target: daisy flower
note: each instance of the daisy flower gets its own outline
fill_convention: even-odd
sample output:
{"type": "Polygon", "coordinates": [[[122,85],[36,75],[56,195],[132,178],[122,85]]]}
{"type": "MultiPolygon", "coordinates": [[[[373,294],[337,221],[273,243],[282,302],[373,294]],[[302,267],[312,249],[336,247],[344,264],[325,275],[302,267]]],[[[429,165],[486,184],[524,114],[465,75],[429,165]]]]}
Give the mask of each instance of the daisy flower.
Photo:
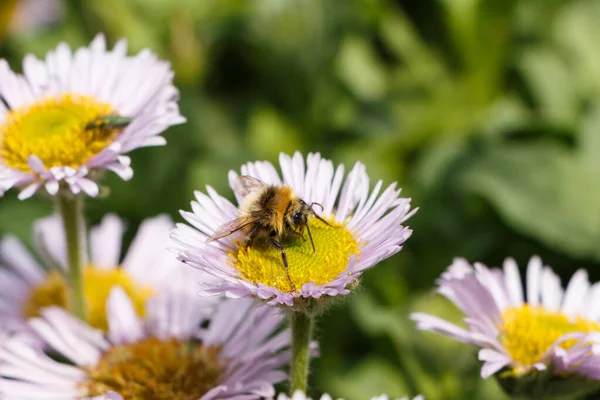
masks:
{"type": "Polygon", "coordinates": [[[371,191],[365,165],[357,162],[344,181],[344,165],[335,167],[333,163],[317,154],[309,154],[305,161],[299,152],[292,157],[280,154],[281,177],[272,164],[265,161],[251,162],[241,167],[241,176],[232,170],[229,174],[229,182],[234,192],[238,205],[234,204],[207,186],[207,194],[196,192],[191,212],[182,212],[182,216],[191,226],[179,223],[172,236],[177,245],[179,260],[214,275],[217,279],[204,285],[204,294],[225,294],[230,297],[252,296],[265,300],[271,305],[295,306],[307,298],[322,299],[347,294],[358,281],[363,271],[400,251],[412,231],[402,224],[417,210],[410,210],[410,199],[399,197],[400,191],[394,183],[382,191],[383,183],[379,180],[371,191]],[[248,245],[245,237],[238,232],[215,241],[206,241],[213,235],[224,230],[257,200],[257,194],[267,186],[272,193],[281,193],[282,210],[278,210],[281,219],[289,204],[285,199],[297,197],[310,209],[307,230],[310,237],[302,241],[303,230],[288,224],[288,228],[297,232],[283,241],[288,267],[286,271],[280,250],[274,246],[248,245]]]}
{"type": "MultiPolygon", "coordinates": [[[[277,396],[277,400],[313,400],[303,392],[297,389],[291,397],[289,397],[285,393],[281,393],[277,396]]],[[[374,397],[370,400],[389,400],[389,396],[384,394],[379,396],[374,397]]],[[[328,394],[323,394],[320,398],[320,400],[332,400],[332,397],[328,394]]],[[[413,400],[424,400],[424,396],[420,395],[413,398],[413,400]]],[[[397,400],[409,400],[409,397],[398,398],[397,400]]]]}
{"type": "MultiPolygon", "coordinates": [[[[88,320],[93,327],[106,330],[108,326],[105,309],[106,300],[112,287],[119,284],[128,295],[137,313],[142,316],[145,301],[171,284],[173,275],[184,274],[188,279],[188,285],[184,290],[196,296],[198,289],[195,282],[205,279],[205,274],[184,266],[166,249],[169,232],[174,225],[169,216],[161,216],[146,220],[141,225],[124,258],[120,259],[124,224],[117,216],[110,214],[104,217],[100,225],[91,229],[89,240],[89,252],[86,256],[83,280],[88,320]]],[[[0,325],[4,330],[21,331],[26,327],[25,320],[30,317],[38,316],[42,308],[54,305],[71,309],[67,280],[64,276],[67,270],[65,234],[61,221],[56,215],[34,222],[34,240],[41,265],[15,237],[8,236],[0,241],[0,285],[0,325]]]]}
{"type": "MultiPolygon", "coordinates": [[[[106,335],[75,318],[61,308],[53,307],[42,310],[39,316],[28,321],[31,327],[57,355],[70,362],[62,363],[44,353],[39,346],[30,345],[16,337],[10,339],[0,350],[0,397],[11,399],[47,399],[52,398],[64,400],[99,399],[111,400],[154,399],[255,399],[275,396],[273,384],[285,379],[286,375],[281,369],[289,360],[289,333],[278,330],[283,317],[271,307],[253,305],[250,299],[222,301],[209,319],[192,305],[191,299],[178,291],[167,291],[148,301],[146,318],[139,318],[132,302],[119,286],[111,290],[107,305],[109,331],[106,335]]],[[[184,278],[179,285],[190,284],[184,278]]]]}
{"type": "Polygon", "coordinates": [[[479,360],[483,362],[481,376],[486,378],[501,371],[500,377],[520,378],[527,374],[550,374],[563,376],[576,375],[600,380],[600,363],[590,364],[590,357],[598,353],[598,337],[600,333],[600,284],[590,285],[585,269],[577,271],[563,291],[559,277],[537,257],[532,257],[528,264],[526,275],[526,291],[524,291],[517,264],[511,259],[504,260],[503,269],[490,269],[478,262],[472,266],[464,259],[456,259],[438,281],[439,292],[455,304],[465,315],[466,328],[460,327],[434,316],[418,313],[412,315],[419,329],[440,333],[459,341],[479,347],[479,360]]]}
{"type": "Polygon", "coordinates": [[[144,50],[134,56],[127,56],[127,44],[121,39],[112,50],[107,50],[104,36],[98,35],[89,46],[72,51],[65,43],[59,44],[55,51],[48,52],[45,62],[29,54],[24,58],[22,75],[12,71],[5,60],[0,60],[0,180],[0,195],[12,187],[22,187],[19,197],[23,199],[31,196],[41,187],[54,196],[62,185],[76,194],[82,192],[93,197],[100,193],[96,180],[101,170],[111,170],[127,181],[133,174],[129,157],[125,155],[134,149],[147,146],[165,145],[165,139],[159,135],[168,127],[185,121],[178,111],[178,91],[172,84],[173,73],[168,63],[160,60],[150,50],[144,50]]]}

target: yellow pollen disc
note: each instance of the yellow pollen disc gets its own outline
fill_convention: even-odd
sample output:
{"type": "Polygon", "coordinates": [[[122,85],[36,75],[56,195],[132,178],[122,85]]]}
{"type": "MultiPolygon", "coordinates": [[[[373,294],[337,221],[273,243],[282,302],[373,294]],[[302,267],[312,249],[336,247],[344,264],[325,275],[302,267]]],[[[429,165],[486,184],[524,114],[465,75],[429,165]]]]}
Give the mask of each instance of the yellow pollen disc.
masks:
{"type": "MultiPolygon", "coordinates": [[[[342,225],[330,218],[326,219],[332,226],[327,225],[315,218],[309,218],[309,225],[313,238],[316,251],[314,253],[306,228],[304,232],[305,241],[300,238],[288,238],[282,242],[288,259],[289,275],[297,291],[306,283],[313,282],[318,286],[330,282],[346,269],[351,255],[357,255],[359,251],[358,243],[350,232],[342,225]]],[[[237,251],[230,253],[230,262],[239,272],[242,278],[254,284],[261,284],[272,287],[284,292],[291,292],[292,288],[286,274],[280,251],[271,246],[257,242],[251,246],[241,246],[237,251]]]]}
{"type": "MultiPolygon", "coordinates": [[[[524,366],[530,366],[540,361],[556,340],[567,333],[576,332],[589,332],[600,331],[600,325],[580,317],[570,317],[558,312],[550,312],[541,307],[532,307],[525,305],[518,308],[508,308],[502,313],[503,326],[500,341],[508,353],[514,361],[524,366]]],[[[576,344],[576,340],[568,340],[559,345],[565,350],[576,344]]]]}
{"type": "Polygon", "coordinates": [[[27,107],[8,111],[4,124],[0,126],[0,157],[9,168],[31,173],[28,163],[28,158],[33,155],[38,156],[47,168],[61,166],[80,167],[89,159],[111,144],[119,130],[97,127],[90,129],[86,129],[87,125],[100,117],[115,115],[113,108],[108,104],[98,102],[90,97],[67,94],[56,98],[50,98],[27,107]]]}
{"type": "Polygon", "coordinates": [[[184,342],[173,339],[164,342],[157,338],[150,338],[141,342],[113,347],[103,356],[96,366],[88,368],[89,379],[82,384],[86,396],[99,396],[110,390],[116,391],[126,400],[197,400],[218,384],[222,369],[219,359],[219,348],[206,347],[192,342],[184,342]]]}
{"type": "MultiPolygon", "coordinates": [[[[109,269],[103,269],[89,266],[84,269],[84,288],[88,321],[91,326],[104,330],[108,330],[106,315],[106,302],[112,288],[116,285],[120,285],[132,301],[138,315],[143,317],[145,301],[153,294],[152,289],[136,283],[131,276],[121,268],[109,269]]],[[[28,298],[24,303],[22,308],[24,317],[27,318],[39,315],[39,311],[44,307],[57,306],[72,310],[68,294],[68,284],[58,271],[53,271],[47,275],[45,281],[33,289],[28,298]]]]}

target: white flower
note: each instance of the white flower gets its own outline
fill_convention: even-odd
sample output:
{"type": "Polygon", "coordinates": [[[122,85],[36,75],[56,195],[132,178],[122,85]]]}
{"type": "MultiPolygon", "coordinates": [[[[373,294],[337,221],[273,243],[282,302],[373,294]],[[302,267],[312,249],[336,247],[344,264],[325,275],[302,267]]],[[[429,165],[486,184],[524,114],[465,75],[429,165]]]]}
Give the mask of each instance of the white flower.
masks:
{"type": "MultiPolygon", "coordinates": [[[[91,229],[89,240],[89,256],[85,250],[86,267],[83,272],[88,319],[93,327],[107,329],[105,305],[109,293],[114,285],[120,285],[130,296],[138,312],[142,312],[144,304],[147,299],[172,286],[177,281],[174,276],[185,275],[188,285],[182,289],[192,296],[197,294],[199,281],[203,281],[212,277],[187,267],[176,260],[170,252],[166,250],[169,232],[174,225],[169,216],[161,216],[146,220],[141,225],[125,256],[121,258],[122,237],[125,229],[123,222],[115,215],[110,214],[104,217],[100,225],[91,229]]],[[[26,318],[37,315],[42,307],[53,305],[67,306],[67,282],[63,276],[67,270],[66,242],[62,222],[57,215],[35,221],[34,227],[34,237],[39,256],[44,262],[41,266],[36,260],[14,236],[8,236],[0,241],[0,271],[0,329],[12,331],[24,331],[26,318]]]]}
{"type": "MultiPolygon", "coordinates": [[[[402,224],[416,212],[410,209],[410,199],[399,197],[400,191],[394,183],[382,191],[382,181],[378,181],[373,189],[368,188],[370,181],[363,164],[357,162],[344,181],[344,165],[334,168],[333,163],[317,154],[309,154],[305,162],[301,154],[297,152],[292,158],[282,153],[280,159],[283,180],[269,161],[249,163],[241,167],[241,174],[255,178],[267,185],[288,188],[309,205],[315,204],[313,210],[329,223],[323,223],[317,218],[309,218],[308,222],[313,240],[297,241],[284,246],[289,266],[289,277],[286,273],[279,249],[240,245],[240,236],[235,234],[210,243],[205,242],[218,228],[239,217],[240,209],[208,186],[207,194],[195,192],[197,201],[192,203],[192,212],[182,212],[182,216],[191,226],[179,223],[172,236],[178,247],[179,260],[214,275],[218,280],[205,284],[206,295],[223,293],[230,297],[252,296],[265,300],[270,304],[293,306],[303,299],[313,298],[318,299],[348,294],[365,270],[400,251],[412,231],[402,224]]],[[[255,195],[243,193],[238,188],[236,196],[241,208],[255,195]]],[[[231,170],[229,177],[231,187],[239,187],[239,175],[231,170]]]]}
{"type": "MultiPolygon", "coordinates": [[[[145,319],[138,318],[130,300],[120,286],[112,289],[107,305],[109,328],[107,336],[76,319],[62,309],[54,307],[41,311],[42,316],[31,319],[29,323],[45,344],[71,363],[63,363],[51,358],[37,346],[25,343],[17,337],[10,338],[0,349],[0,397],[7,399],[27,398],[32,400],[53,398],[64,400],[98,399],[113,400],[149,398],[159,392],[163,398],[210,399],[255,399],[274,396],[273,384],[287,378],[282,369],[290,360],[289,331],[276,332],[283,318],[271,307],[253,305],[250,300],[226,300],[220,304],[211,318],[199,313],[189,297],[176,290],[163,293],[149,301],[145,319]]],[[[189,284],[183,279],[178,285],[189,284]]]]}
{"type": "Polygon", "coordinates": [[[96,180],[99,170],[111,170],[127,181],[134,174],[127,153],[137,148],[165,144],[165,139],[159,135],[168,127],[186,121],[179,113],[177,102],[179,95],[172,83],[173,74],[168,63],[160,60],[150,50],[144,50],[134,56],[126,56],[127,46],[124,40],[119,41],[112,51],[107,50],[104,36],[98,35],[90,45],[72,52],[68,45],[62,43],[42,61],[31,55],[24,57],[22,75],[14,73],[5,60],[0,60],[0,93],[6,104],[0,104],[0,195],[12,187],[24,187],[19,196],[22,200],[31,196],[41,187],[54,196],[61,185],[68,188],[74,193],[84,192],[90,196],[96,196],[99,190],[96,180]]]}
{"type": "Polygon", "coordinates": [[[593,379],[600,379],[600,365],[598,361],[600,328],[600,284],[590,285],[586,271],[580,270],[573,275],[566,289],[562,289],[560,279],[537,257],[532,257],[527,268],[527,287],[524,293],[517,264],[511,258],[504,261],[503,270],[489,268],[476,262],[473,267],[462,259],[457,259],[439,279],[439,292],[453,302],[465,315],[466,328],[462,328],[434,316],[419,313],[411,315],[419,329],[437,332],[479,347],[479,358],[483,363],[481,375],[486,378],[505,368],[510,376],[518,378],[525,374],[545,371],[565,377],[578,374],[593,379]]]}

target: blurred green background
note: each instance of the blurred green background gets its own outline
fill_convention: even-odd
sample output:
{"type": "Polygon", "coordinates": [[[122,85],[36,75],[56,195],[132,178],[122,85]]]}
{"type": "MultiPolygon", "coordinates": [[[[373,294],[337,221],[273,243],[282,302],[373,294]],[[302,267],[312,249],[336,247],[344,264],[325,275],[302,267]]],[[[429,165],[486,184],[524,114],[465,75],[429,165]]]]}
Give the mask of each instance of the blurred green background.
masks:
{"type": "MultiPolygon", "coordinates": [[[[131,52],[147,47],[172,61],[182,98],[180,106],[189,123],[166,131],[168,146],[133,152],[134,180],[125,183],[112,174],[105,179],[112,192],[107,199],[88,201],[89,217],[93,224],[107,211],[116,211],[130,222],[130,236],[143,218],[166,212],[178,219],[177,209],[189,209],[193,191],[208,184],[228,195],[226,172],[249,160],[264,159],[276,162],[279,152],[316,151],[349,167],[357,160],[364,161],[373,180],[398,181],[420,211],[409,222],[415,233],[401,253],[365,274],[360,291],[321,319],[318,332],[323,354],[312,370],[312,395],[325,391],[350,400],[364,399],[385,392],[393,396],[422,393],[430,400],[461,399],[504,399],[493,379],[481,381],[474,350],[441,337],[416,332],[407,314],[418,309],[458,320],[457,310],[432,292],[436,278],[456,255],[498,266],[506,256],[514,256],[523,267],[532,254],[538,254],[566,280],[579,267],[587,268],[593,280],[600,279],[600,23],[600,1],[525,0],[102,0],[1,0],[0,5],[0,55],[19,71],[21,58],[29,51],[40,56],[63,40],[74,46],[86,45],[98,31],[106,34],[111,44],[121,37],[128,38],[131,52]]],[[[17,202],[14,191],[0,201],[0,233],[12,232],[29,241],[32,220],[51,211],[43,199],[17,202]]]]}

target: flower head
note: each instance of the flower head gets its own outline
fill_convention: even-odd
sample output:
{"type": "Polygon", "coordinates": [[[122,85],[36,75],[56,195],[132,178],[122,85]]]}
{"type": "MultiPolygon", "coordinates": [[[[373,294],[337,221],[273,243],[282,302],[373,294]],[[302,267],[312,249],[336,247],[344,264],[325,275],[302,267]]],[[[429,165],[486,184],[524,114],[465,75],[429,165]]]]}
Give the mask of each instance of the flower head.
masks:
{"type": "MultiPolygon", "coordinates": [[[[313,400],[301,391],[298,390],[290,397],[283,393],[281,393],[277,396],[277,400],[313,400]]],[[[389,396],[384,394],[379,396],[374,397],[370,400],[389,400],[389,396]]],[[[328,394],[323,394],[320,398],[320,400],[332,400],[332,397],[328,394]]],[[[424,397],[421,395],[414,397],[414,400],[424,400],[424,397]]],[[[409,400],[408,396],[396,400],[409,400]]]]}
{"type": "Polygon", "coordinates": [[[191,226],[179,224],[172,236],[178,247],[179,260],[210,273],[219,279],[205,285],[205,294],[225,294],[231,297],[253,296],[265,300],[272,305],[297,306],[304,299],[323,299],[327,296],[346,295],[358,280],[363,271],[398,252],[413,231],[402,225],[416,210],[410,210],[410,199],[399,197],[400,191],[394,183],[381,192],[382,182],[378,181],[371,192],[369,188],[369,178],[362,163],[357,163],[344,180],[344,166],[340,165],[334,169],[333,163],[317,154],[309,154],[305,162],[301,154],[297,153],[292,157],[282,154],[280,160],[283,179],[269,161],[249,163],[241,167],[242,179],[236,172],[230,171],[229,180],[239,205],[235,205],[208,187],[207,194],[195,192],[197,201],[192,203],[192,212],[181,212],[191,226]],[[292,208],[305,210],[307,220],[302,221],[302,215],[288,212],[292,208]],[[294,218],[298,218],[299,224],[294,226],[294,218]],[[241,228],[235,233],[236,224],[241,228]],[[232,234],[223,236],[230,229],[232,234]],[[219,240],[209,241],[216,236],[219,240]]]}
{"type": "MultiPolygon", "coordinates": [[[[278,331],[283,316],[270,307],[253,305],[250,300],[227,300],[219,304],[214,314],[209,318],[192,305],[191,298],[177,290],[166,292],[148,301],[146,318],[138,318],[132,302],[119,286],[111,291],[107,305],[109,328],[107,336],[74,318],[63,309],[54,307],[41,310],[41,316],[30,320],[31,327],[56,354],[71,363],[62,363],[44,353],[41,347],[27,344],[18,337],[11,338],[0,350],[0,367],[4,378],[0,378],[0,398],[21,398],[25,393],[28,399],[58,398],[62,400],[99,399],[200,399],[204,400],[237,398],[252,399],[274,396],[273,384],[287,378],[281,367],[289,361],[289,331],[278,331]]],[[[182,279],[181,286],[189,283],[182,279]]]]}
{"type": "MultiPolygon", "coordinates": [[[[197,282],[211,277],[186,267],[175,259],[170,252],[166,250],[169,232],[174,224],[168,216],[160,216],[144,221],[124,258],[121,258],[122,237],[125,227],[122,221],[113,214],[104,217],[100,225],[91,229],[89,240],[90,253],[86,255],[86,266],[83,272],[87,311],[90,324],[95,328],[108,329],[105,302],[113,286],[118,285],[128,294],[137,313],[143,316],[145,300],[172,286],[174,276],[184,274],[188,279],[188,285],[183,289],[194,296],[197,292],[197,282]]],[[[52,216],[37,221],[34,225],[35,241],[39,258],[44,261],[41,266],[16,238],[9,236],[0,241],[0,264],[6,268],[0,270],[0,326],[11,331],[21,331],[26,328],[25,319],[38,315],[43,307],[58,306],[71,309],[65,276],[67,269],[66,243],[62,223],[58,216],[52,216]]]]}
{"type": "Polygon", "coordinates": [[[101,170],[111,170],[127,181],[133,175],[130,160],[125,154],[134,149],[147,146],[163,145],[166,141],[159,134],[170,126],[184,122],[177,105],[178,92],[172,84],[173,73],[168,63],[160,60],[147,49],[134,56],[126,56],[127,46],[124,40],[119,41],[112,51],[107,50],[104,37],[99,34],[89,46],[72,52],[66,44],[60,44],[55,51],[49,52],[44,62],[31,55],[26,56],[23,63],[23,75],[15,74],[4,60],[0,60],[0,92],[2,99],[0,106],[0,195],[12,187],[24,187],[19,196],[26,199],[43,186],[50,195],[56,194],[61,186],[67,187],[75,194],[82,192],[95,197],[100,191],[95,180],[101,170]]]}
{"type": "Polygon", "coordinates": [[[482,377],[486,378],[502,370],[500,376],[513,379],[537,374],[546,378],[548,374],[563,376],[577,375],[593,379],[600,379],[600,363],[591,364],[592,358],[597,353],[600,333],[600,284],[590,285],[585,270],[578,270],[563,291],[560,280],[538,257],[532,257],[527,268],[525,297],[517,264],[511,258],[505,261],[502,270],[489,268],[476,262],[473,267],[462,259],[457,259],[439,279],[439,292],[457,305],[465,315],[466,328],[462,328],[434,316],[419,313],[411,315],[419,329],[437,332],[479,347],[479,359],[484,363],[481,372],[482,377]]]}

